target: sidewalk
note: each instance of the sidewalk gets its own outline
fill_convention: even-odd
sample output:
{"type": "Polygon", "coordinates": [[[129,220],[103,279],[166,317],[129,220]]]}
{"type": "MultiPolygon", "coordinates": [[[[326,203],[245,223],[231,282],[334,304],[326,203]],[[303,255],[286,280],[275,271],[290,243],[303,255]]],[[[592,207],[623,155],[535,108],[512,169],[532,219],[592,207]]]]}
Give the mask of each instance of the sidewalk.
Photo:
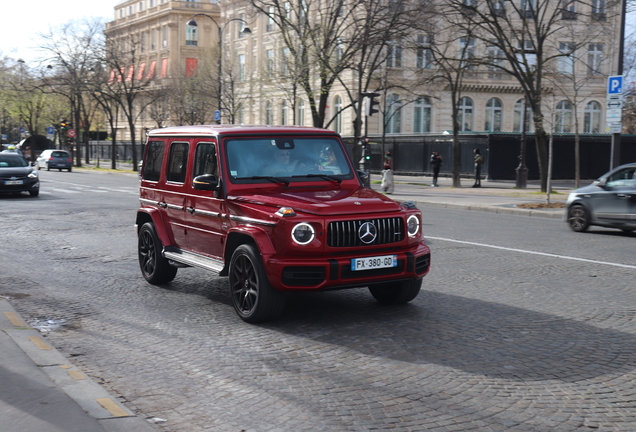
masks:
{"type": "Polygon", "coordinates": [[[156,430],[147,421],[135,415],[77,368],[46,342],[45,337],[38,331],[29,327],[14,310],[6,299],[0,298],[0,419],[0,432],[151,432],[156,430]]]}

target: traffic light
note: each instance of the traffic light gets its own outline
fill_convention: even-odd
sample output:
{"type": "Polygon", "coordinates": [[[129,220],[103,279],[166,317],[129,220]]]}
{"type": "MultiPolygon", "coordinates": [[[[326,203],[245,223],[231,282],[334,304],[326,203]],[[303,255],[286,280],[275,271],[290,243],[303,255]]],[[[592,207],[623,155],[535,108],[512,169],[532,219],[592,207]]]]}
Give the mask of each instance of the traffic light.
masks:
{"type": "Polygon", "coordinates": [[[367,99],[365,109],[365,116],[371,116],[375,113],[379,112],[377,108],[379,104],[379,101],[375,99],[381,95],[379,93],[371,92],[362,93],[367,99]]]}
{"type": "Polygon", "coordinates": [[[67,125],[66,120],[61,120],[60,125],[60,129],[63,133],[64,132],[68,129],[68,123],[67,125]]]}

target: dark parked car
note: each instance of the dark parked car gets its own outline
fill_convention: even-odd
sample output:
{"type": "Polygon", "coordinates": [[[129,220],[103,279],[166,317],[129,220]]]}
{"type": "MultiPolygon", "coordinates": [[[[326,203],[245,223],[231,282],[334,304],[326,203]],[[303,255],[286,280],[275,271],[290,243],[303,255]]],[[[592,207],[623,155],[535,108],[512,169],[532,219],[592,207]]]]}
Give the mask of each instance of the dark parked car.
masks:
{"type": "Polygon", "coordinates": [[[42,168],[46,168],[47,170],[54,169],[58,169],[60,172],[63,168],[71,172],[72,170],[72,164],[73,160],[68,152],[63,150],[55,150],[49,149],[43,151],[37,159],[36,163],[38,167],[38,169],[42,168]]]}
{"type": "Polygon", "coordinates": [[[575,190],[570,193],[567,202],[566,219],[572,230],[579,232],[585,231],[591,225],[622,229],[623,231],[630,232],[636,229],[636,163],[620,166],[602,176],[592,184],[575,190]]]}
{"type": "Polygon", "coordinates": [[[16,153],[0,153],[0,193],[14,193],[29,192],[31,196],[38,196],[39,192],[39,178],[37,170],[29,164],[27,160],[22,156],[16,153]]]}

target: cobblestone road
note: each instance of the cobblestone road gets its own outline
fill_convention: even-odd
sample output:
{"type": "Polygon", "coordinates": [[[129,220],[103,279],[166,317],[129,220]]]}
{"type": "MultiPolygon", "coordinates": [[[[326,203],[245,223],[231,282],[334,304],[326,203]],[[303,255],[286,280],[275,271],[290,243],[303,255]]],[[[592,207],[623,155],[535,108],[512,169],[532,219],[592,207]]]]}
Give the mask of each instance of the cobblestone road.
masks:
{"type": "Polygon", "coordinates": [[[226,292],[226,280],[195,269],[182,269],[173,283],[164,287],[151,287],[140,277],[131,225],[135,207],[134,197],[110,201],[100,196],[101,207],[74,208],[43,199],[39,205],[59,205],[55,219],[12,202],[1,211],[24,212],[25,223],[1,236],[6,247],[0,254],[3,263],[35,257],[31,265],[1,266],[0,295],[7,296],[25,319],[61,322],[61,328],[50,332],[46,339],[132,409],[150,418],[167,419],[157,424],[157,430],[185,432],[212,431],[490,431],[636,431],[636,269],[532,255],[440,240],[444,237],[478,241],[487,239],[507,247],[506,237],[518,248],[525,237],[528,246],[589,258],[601,253],[604,262],[619,259],[611,251],[633,251],[634,236],[604,232],[582,235],[570,233],[561,221],[439,209],[427,210],[431,222],[424,228],[432,238],[433,266],[416,301],[401,307],[380,307],[364,289],[292,296],[281,320],[263,325],[246,325],[235,315],[226,292]],[[45,224],[55,231],[44,239],[31,234],[45,224]]]}

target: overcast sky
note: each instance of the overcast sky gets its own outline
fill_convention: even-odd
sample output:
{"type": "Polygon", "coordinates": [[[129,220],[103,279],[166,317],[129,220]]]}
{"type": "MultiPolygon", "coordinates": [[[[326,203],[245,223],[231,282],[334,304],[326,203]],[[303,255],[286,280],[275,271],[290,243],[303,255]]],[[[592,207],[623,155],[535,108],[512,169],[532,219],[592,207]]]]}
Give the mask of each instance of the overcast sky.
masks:
{"type": "Polygon", "coordinates": [[[37,58],[39,54],[34,48],[42,44],[42,40],[38,37],[38,33],[49,33],[49,28],[53,29],[69,21],[92,17],[102,18],[106,21],[114,20],[114,6],[122,1],[120,0],[17,0],[12,2],[6,1],[3,7],[2,18],[0,25],[0,53],[4,56],[8,56],[16,59],[20,58],[30,62],[37,58]]]}

